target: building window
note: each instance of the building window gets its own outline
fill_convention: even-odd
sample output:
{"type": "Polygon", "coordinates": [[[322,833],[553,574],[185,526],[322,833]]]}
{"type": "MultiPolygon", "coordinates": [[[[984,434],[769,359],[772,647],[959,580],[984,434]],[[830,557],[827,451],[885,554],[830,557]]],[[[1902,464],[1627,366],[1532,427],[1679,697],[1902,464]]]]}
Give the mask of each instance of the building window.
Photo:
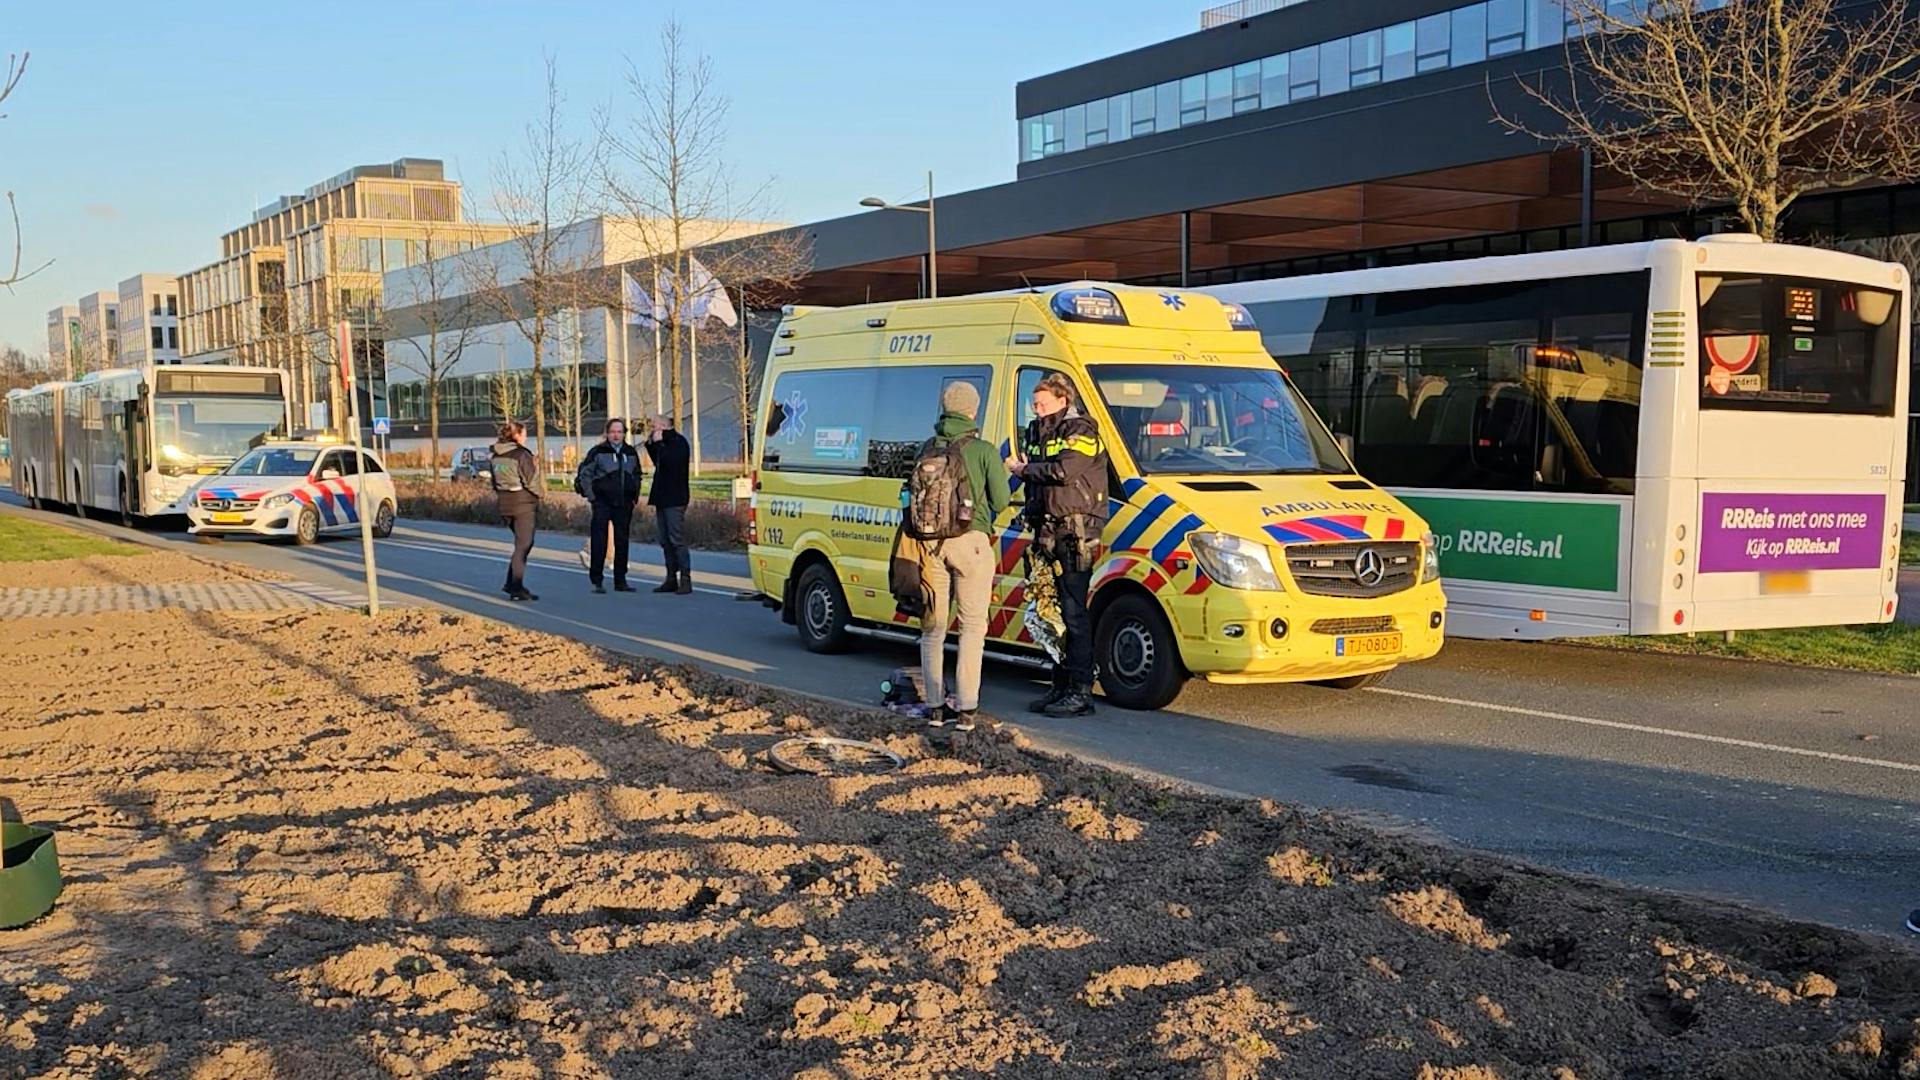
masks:
{"type": "Polygon", "coordinates": [[[1444,12],[1420,18],[1416,22],[1416,71],[1422,73],[1443,70],[1449,66],[1451,18],[1449,13],[1444,12]]]}
{"type": "Polygon", "coordinates": [[[1348,79],[1349,63],[1349,47],[1345,38],[1323,43],[1320,47],[1320,79],[1319,92],[1322,97],[1346,91],[1349,87],[1348,79]]]}
{"type": "Polygon", "coordinates": [[[153,348],[160,349],[165,347],[165,339],[163,328],[158,326],[151,327],[151,344],[153,348]]]}
{"type": "Polygon", "coordinates": [[[1107,99],[1107,136],[1110,141],[1122,141],[1131,137],[1132,129],[1131,104],[1132,94],[1120,94],[1107,99]]]}
{"type": "Polygon", "coordinates": [[[1490,58],[1521,51],[1525,48],[1525,14],[1523,8],[1523,0],[1487,0],[1487,52],[1490,58]]]}
{"type": "Polygon", "coordinates": [[[1155,110],[1155,132],[1165,132],[1178,129],[1181,124],[1181,85],[1179,81],[1170,81],[1159,84],[1155,90],[1156,97],[1155,110]]]}
{"type": "Polygon", "coordinates": [[[1289,55],[1289,101],[1298,101],[1316,98],[1319,94],[1319,50],[1315,46],[1292,51],[1289,55]]]}
{"type": "MultiPolygon", "coordinates": [[[[1568,33],[1573,17],[1566,11],[1562,0],[1529,0],[1526,15],[1526,48],[1531,49],[1559,45],[1568,33]]],[[[1576,29],[1570,36],[1579,37],[1576,29]]]]}
{"type": "Polygon", "coordinates": [[[176,294],[167,294],[166,298],[166,310],[165,315],[173,317],[177,317],[178,311],[178,303],[176,294]]]}
{"type": "Polygon", "coordinates": [[[1261,107],[1261,65],[1258,60],[1236,65],[1232,70],[1233,95],[1232,110],[1235,114],[1256,110],[1261,107]]]}
{"type": "Polygon", "coordinates": [[[1084,149],[1087,144],[1086,110],[1082,105],[1075,105],[1064,110],[1064,152],[1074,152],[1084,149]]]}
{"type": "Polygon", "coordinates": [[[1379,83],[1382,78],[1382,31],[1373,30],[1351,36],[1349,48],[1351,71],[1351,83],[1355,88],[1379,83]]]}
{"type": "Polygon", "coordinates": [[[1208,72],[1206,79],[1206,120],[1213,121],[1224,119],[1233,113],[1233,71],[1227,67],[1208,72]]]}
{"type": "Polygon", "coordinates": [[[165,347],[168,349],[176,349],[178,344],[177,330],[173,327],[165,327],[165,347]]]}
{"type": "Polygon", "coordinates": [[[1262,101],[1264,107],[1270,108],[1286,104],[1288,100],[1289,57],[1286,53],[1267,57],[1261,61],[1262,101]]]}
{"type": "Polygon", "coordinates": [[[162,314],[162,299],[161,294],[153,294],[152,299],[152,307],[151,312],[153,316],[158,316],[162,314]]]}
{"type": "Polygon", "coordinates": [[[1486,57],[1486,4],[1480,3],[1456,9],[1452,13],[1451,44],[1451,65],[1456,67],[1484,61],[1486,57]]]}
{"type": "Polygon", "coordinates": [[[115,330],[118,328],[117,314],[117,309],[112,307],[104,308],[104,317],[106,329],[115,330]]]}
{"type": "Polygon", "coordinates": [[[1207,77],[1203,75],[1194,75],[1180,80],[1180,111],[1179,124],[1183,127],[1204,122],[1207,118],[1206,111],[1206,85],[1207,77]]]}
{"type": "Polygon", "coordinates": [[[1411,77],[1415,71],[1415,54],[1416,36],[1414,22],[1405,22],[1386,27],[1383,32],[1384,46],[1383,78],[1388,82],[1411,77]]]}
{"type": "Polygon", "coordinates": [[[1153,88],[1145,88],[1131,92],[1132,134],[1138,136],[1152,134],[1155,130],[1155,92],[1153,88]]]}

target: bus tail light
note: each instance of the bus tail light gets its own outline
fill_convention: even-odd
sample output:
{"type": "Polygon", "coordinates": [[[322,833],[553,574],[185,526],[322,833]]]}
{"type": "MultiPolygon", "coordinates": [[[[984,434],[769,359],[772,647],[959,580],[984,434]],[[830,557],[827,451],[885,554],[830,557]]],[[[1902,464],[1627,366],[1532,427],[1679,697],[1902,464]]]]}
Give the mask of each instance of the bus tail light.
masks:
{"type": "Polygon", "coordinates": [[[1673,621],[1676,626],[1684,625],[1685,619],[1684,611],[1680,610],[1675,610],[1673,617],[1673,621]]]}

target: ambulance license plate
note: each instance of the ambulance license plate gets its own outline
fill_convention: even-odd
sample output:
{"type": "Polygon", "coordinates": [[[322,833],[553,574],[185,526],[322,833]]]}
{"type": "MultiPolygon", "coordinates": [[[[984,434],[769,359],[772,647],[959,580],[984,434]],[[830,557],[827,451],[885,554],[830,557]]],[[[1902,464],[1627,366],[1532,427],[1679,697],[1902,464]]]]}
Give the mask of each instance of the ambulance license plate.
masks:
{"type": "Polygon", "coordinates": [[[244,524],[246,519],[244,514],[228,512],[217,512],[210,515],[210,519],[213,524],[244,524]]]}
{"type": "Polygon", "coordinates": [[[1402,650],[1403,638],[1401,632],[1386,633],[1335,637],[1335,652],[1337,656],[1357,656],[1393,654],[1402,650]]]}

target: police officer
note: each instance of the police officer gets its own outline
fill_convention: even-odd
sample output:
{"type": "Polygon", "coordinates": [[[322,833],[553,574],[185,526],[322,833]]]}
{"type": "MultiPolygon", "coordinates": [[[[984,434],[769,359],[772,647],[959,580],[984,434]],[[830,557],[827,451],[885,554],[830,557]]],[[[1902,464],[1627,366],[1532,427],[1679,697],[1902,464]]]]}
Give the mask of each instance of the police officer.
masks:
{"type": "Polygon", "coordinates": [[[1059,565],[1056,580],[1063,633],[1061,662],[1054,665],[1052,690],[1029,707],[1034,711],[1058,718],[1085,716],[1096,711],[1091,697],[1094,674],[1092,626],[1087,606],[1091,574],[1108,514],[1108,461],[1095,423],[1076,408],[1072,385],[1064,375],[1052,372],[1041,379],[1030,398],[1035,418],[1024,431],[1021,450],[1008,459],[1009,470],[1027,486],[1025,518],[1034,535],[1035,557],[1049,557],[1059,565]]]}

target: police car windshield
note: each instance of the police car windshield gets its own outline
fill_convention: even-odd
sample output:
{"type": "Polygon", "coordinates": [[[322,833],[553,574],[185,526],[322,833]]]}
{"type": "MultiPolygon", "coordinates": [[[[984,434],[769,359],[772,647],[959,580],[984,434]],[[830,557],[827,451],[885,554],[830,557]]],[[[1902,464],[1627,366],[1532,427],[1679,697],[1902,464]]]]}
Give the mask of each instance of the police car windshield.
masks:
{"type": "Polygon", "coordinates": [[[316,449],[260,447],[249,452],[227,469],[228,475],[273,476],[306,476],[320,453],[316,449]]]}
{"type": "Polygon", "coordinates": [[[1352,471],[1338,447],[1277,368],[1224,367],[1209,365],[1094,365],[1093,381],[1139,471],[1145,474],[1344,474],[1352,471]]]}

